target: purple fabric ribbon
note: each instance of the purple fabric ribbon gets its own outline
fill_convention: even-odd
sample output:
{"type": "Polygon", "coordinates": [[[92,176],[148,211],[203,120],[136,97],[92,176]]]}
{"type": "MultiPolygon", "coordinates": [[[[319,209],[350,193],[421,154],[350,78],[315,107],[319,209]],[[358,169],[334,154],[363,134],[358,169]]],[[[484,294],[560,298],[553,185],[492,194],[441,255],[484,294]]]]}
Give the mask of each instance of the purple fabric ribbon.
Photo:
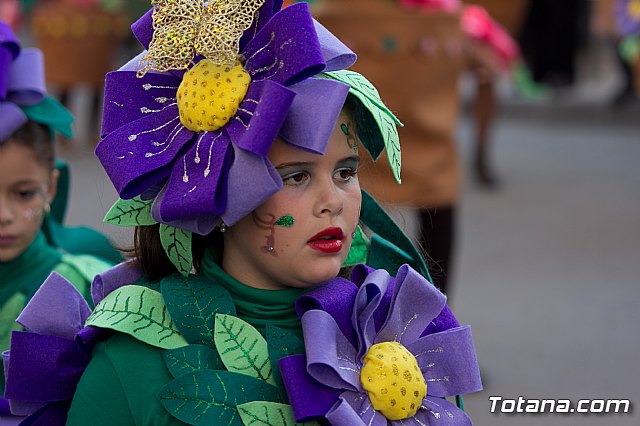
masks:
{"type": "Polygon", "coordinates": [[[29,415],[53,401],[63,401],[72,398],[77,384],[90,359],[92,346],[103,335],[102,331],[91,327],[83,328],[83,324],[91,313],[89,306],[74,286],[57,273],[52,272],[16,320],[30,332],[13,331],[10,351],[3,354],[6,381],[5,396],[9,401],[13,413],[19,415],[29,415]]]}
{"type": "Polygon", "coordinates": [[[44,72],[44,63],[42,54],[40,50],[33,48],[21,50],[20,45],[11,28],[5,22],[0,22],[0,143],[6,139],[27,121],[27,118],[19,106],[28,106],[36,104],[42,101],[46,94],[44,72]]]}

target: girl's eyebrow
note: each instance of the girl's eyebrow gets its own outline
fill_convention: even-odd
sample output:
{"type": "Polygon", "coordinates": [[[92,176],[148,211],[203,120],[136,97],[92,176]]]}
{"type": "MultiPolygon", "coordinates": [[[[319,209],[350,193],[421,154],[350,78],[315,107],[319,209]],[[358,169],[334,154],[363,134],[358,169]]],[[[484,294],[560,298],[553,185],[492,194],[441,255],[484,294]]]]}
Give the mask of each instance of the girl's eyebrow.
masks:
{"type": "Polygon", "coordinates": [[[308,167],[314,165],[314,162],[285,162],[287,163],[282,163],[275,167],[277,169],[287,168],[296,167],[308,167]]]}
{"type": "Polygon", "coordinates": [[[339,164],[347,163],[352,162],[359,163],[360,161],[360,157],[357,155],[351,155],[353,156],[346,157],[338,161],[339,164]]]}

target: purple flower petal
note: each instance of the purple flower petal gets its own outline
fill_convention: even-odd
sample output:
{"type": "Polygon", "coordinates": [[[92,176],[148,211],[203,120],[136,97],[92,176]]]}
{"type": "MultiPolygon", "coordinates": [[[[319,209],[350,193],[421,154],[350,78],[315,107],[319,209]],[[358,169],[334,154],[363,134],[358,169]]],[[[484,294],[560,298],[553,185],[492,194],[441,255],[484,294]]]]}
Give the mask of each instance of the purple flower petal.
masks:
{"type": "Polygon", "coordinates": [[[326,67],[311,15],[307,3],[297,3],[286,8],[274,15],[272,19],[256,34],[255,38],[248,43],[243,53],[246,59],[245,68],[254,80],[263,80],[267,79],[288,86],[320,73],[326,67]]]}
{"type": "Polygon", "coordinates": [[[198,135],[196,141],[182,157],[174,165],[162,200],[159,204],[159,213],[164,221],[174,221],[180,219],[188,219],[208,215],[219,215],[225,210],[227,198],[227,183],[226,179],[231,156],[230,141],[224,132],[206,132],[198,135]]]}
{"type": "Polygon", "coordinates": [[[147,12],[131,25],[132,32],[137,39],[144,48],[144,49],[148,49],[153,37],[153,26],[152,24],[153,8],[150,8],[147,12]]]}
{"type": "Polygon", "coordinates": [[[355,346],[356,342],[356,333],[351,321],[352,309],[358,289],[354,283],[345,279],[338,277],[326,283],[299,297],[296,301],[296,312],[298,317],[302,317],[306,312],[312,309],[319,309],[325,311],[331,315],[345,337],[355,346]]]}
{"type": "Polygon", "coordinates": [[[317,21],[314,19],[313,23],[320,42],[322,52],[326,66],[325,71],[331,71],[340,70],[348,68],[356,62],[356,54],[352,51],[336,37],[317,21]]]}
{"type": "Polygon", "coordinates": [[[358,340],[358,353],[359,359],[363,357],[373,343],[376,333],[374,318],[374,314],[380,305],[384,294],[387,288],[393,280],[385,270],[375,270],[366,277],[359,290],[355,301],[353,310],[352,323],[357,332],[358,340]]]}
{"type": "MultiPolygon", "coordinates": [[[[439,426],[443,425],[450,426],[472,426],[472,422],[468,415],[453,404],[446,400],[427,396],[423,401],[422,405],[415,417],[418,420],[427,425],[439,426]]],[[[412,423],[407,423],[416,426],[422,426],[415,421],[412,423]]]]}
{"type": "Polygon", "coordinates": [[[254,17],[254,20],[251,27],[245,31],[240,40],[240,51],[243,52],[248,42],[250,42],[256,35],[273,16],[276,13],[282,9],[283,0],[265,0],[264,4],[259,8],[254,17]]]}
{"type": "Polygon", "coordinates": [[[311,78],[290,87],[296,94],[286,119],[280,130],[279,136],[288,143],[305,150],[319,154],[324,154],[326,147],[346,98],[349,90],[349,86],[334,80],[311,78]],[[311,115],[309,111],[316,111],[311,115]]]}
{"type": "Polygon", "coordinates": [[[340,397],[339,401],[329,410],[325,416],[332,426],[387,426],[388,420],[381,414],[375,411],[366,393],[361,393],[346,391],[340,397]]]}
{"type": "Polygon", "coordinates": [[[0,142],[5,140],[24,124],[29,120],[24,113],[21,108],[14,104],[9,102],[0,102],[0,142]]]}
{"type": "Polygon", "coordinates": [[[417,340],[427,326],[442,310],[446,302],[446,297],[417,272],[407,265],[403,265],[398,271],[390,309],[386,322],[381,329],[375,339],[375,343],[387,341],[397,341],[405,346],[417,340]]]}
{"type": "Polygon", "coordinates": [[[107,135],[97,146],[95,152],[104,168],[121,197],[125,199],[133,198],[164,179],[170,174],[172,163],[183,147],[193,139],[194,133],[188,130],[180,123],[177,106],[173,106],[123,126],[107,135]]]}
{"type": "Polygon", "coordinates": [[[136,265],[135,261],[131,260],[119,264],[97,275],[94,279],[91,288],[91,293],[92,299],[95,305],[99,303],[110,293],[120,287],[134,282],[142,276],[143,274],[142,270],[136,265]]]}
{"type": "Polygon", "coordinates": [[[232,145],[234,150],[234,158],[229,170],[228,193],[227,208],[221,217],[227,225],[231,226],[255,209],[279,190],[282,186],[282,181],[279,174],[267,159],[232,145]]]}
{"type": "Polygon", "coordinates": [[[464,326],[425,336],[408,345],[407,349],[415,355],[427,383],[427,393],[432,396],[443,397],[476,392],[482,389],[480,375],[470,327],[464,326]]]}
{"type": "Polygon", "coordinates": [[[28,330],[37,333],[50,335],[72,340],[74,336],[83,326],[85,321],[91,313],[89,306],[77,289],[63,277],[56,272],[52,272],[37,291],[19,316],[16,321],[28,330]]]}
{"type": "Polygon", "coordinates": [[[356,350],[344,336],[331,316],[326,312],[319,310],[312,310],[307,312],[302,316],[301,321],[305,339],[305,347],[307,359],[307,370],[312,377],[319,382],[332,388],[358,391],[362,390],[360,382],[360,368],[356,350]]]}
{"type": "Polygon", "coordinates": [[[164,198],[167,188],[166,184],[157,195],[152,205],[151,214],[153,219],[157,222],[178,228],[201,235],[208,235],[220,222],[220,216],[213,215],[209,215],[191,218],[179,219],[172,221],[167,220],[160,215],[160,206],[164,198]]]}
{"type": "Polygon", "coordinates": [[[260,81],[251,83],[244,100],[241,104],[236,116],[224,127],[234,144],[243,149],[261,156],[266,156],[277,135],[279,130],[287,115],[295,96],[294,92],[277,83],[270,81],[260,81]]]}
{"type": "Polygon", "coordinates": [[[46,92],[44,70],[44,59],[43,54],[39,49],[33,48],[28,48],[23,50],[19,56],[13,61],[9,70],[7,99],[19,105],[34,105],[39,103],[46,97],[46,92]]]}
{"type": "Polygon", "coordinates": [[[170,74],[148,73],[142,78],[138,78],[135,71],[115,71],[106,74],[104,109],[101,136],[105,136],[124,125],[153,113],[161,110],[171,103],[175,103],[176,94],[180,81],[170,74]]]}
{"type": "Polygon", "coordinates": [[[305,355],[298,354],[281,358],[278,362],[284,383],[288,394],[296,396],[290,400],[293,412],[297,422],[307,422],[324,415],[333,405],[337,400],[342,391],[321,384],[310,376],[307,372],[306,366],[307,364],[305,355]]]}

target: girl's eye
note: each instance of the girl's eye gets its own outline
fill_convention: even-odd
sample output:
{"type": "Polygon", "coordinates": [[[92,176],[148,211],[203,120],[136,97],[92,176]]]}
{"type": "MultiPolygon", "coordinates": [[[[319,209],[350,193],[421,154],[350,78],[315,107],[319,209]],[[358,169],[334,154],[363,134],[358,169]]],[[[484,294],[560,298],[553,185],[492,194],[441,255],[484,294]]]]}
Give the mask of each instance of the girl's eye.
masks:
{"type": "Polygon", "coordinates": [[[343,168],[345,169],[340,169],[336,171],[336,177],[341,180],[346,181],[344,182],[349,181],[354,177],[357,175],[357,169],[353,168],[343,168]]]}
{"type": "Polygon", "coordinates": [[[18,199],[22,201],[30,201],[34,199],[38,193],[38,191],[34,190],[23,190],[17,192],[18,199]]]}
{"type": "Polygon", "coordinates": [[[295,186],[296,186],[300,185],[304,183],[309,179],[309,175],[305,172],[299,172],[282,178],[283,182],[284,185],[295,186]]]}

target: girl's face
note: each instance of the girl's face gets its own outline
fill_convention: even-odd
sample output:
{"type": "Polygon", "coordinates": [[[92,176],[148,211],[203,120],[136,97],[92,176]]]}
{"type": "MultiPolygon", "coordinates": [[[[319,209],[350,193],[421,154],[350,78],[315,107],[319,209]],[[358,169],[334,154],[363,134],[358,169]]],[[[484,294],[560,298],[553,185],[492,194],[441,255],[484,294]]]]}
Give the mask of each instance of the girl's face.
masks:
{"type": "Polygon", "coordinates": [[[307,288],[316,286],[337,276],[352,243],[352,234],[358,225],[361,196],[357,172],[359,158],[357,152],[354,125],[350,116],[344,112],[340,115],[324,156],[305,152],[278,140],[273,145],[268,156],[282,177],[283,188],[252,213],[227,230],[224,235],[223,269],[231,276],[250,286],[266,289],[280,289],[288,287],[307,288]]]}
{"type": "Polygon", "coordinates": [[[54,198],[57,181],[57,171],[53,172],[47,167],[38,161],[35,154],[31,149],[12,142],[5,142],[0,148],[0,262],[7,262],[16,258],[25,251],[34,239],[40,228],[44,217],[45,207],[54,198]]]}

